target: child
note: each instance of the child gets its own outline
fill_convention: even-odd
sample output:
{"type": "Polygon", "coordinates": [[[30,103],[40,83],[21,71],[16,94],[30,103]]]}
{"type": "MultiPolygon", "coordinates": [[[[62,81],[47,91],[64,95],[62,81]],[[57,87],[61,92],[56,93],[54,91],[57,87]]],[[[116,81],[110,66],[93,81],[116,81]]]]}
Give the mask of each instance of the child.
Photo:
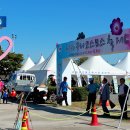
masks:
{"type": "Polygon", "coordinates": [[[15,101],[17,93],[16,92],[14,88],[12,88],[12,90],[9,96],[10,96],[11,100],[14,101],[15,101]]]}
{"type": "Polygon", "coordinates": [[[6,88],[3,93],[3,102],[4,104],[5,100],[7,105],[8,93],[7,89],[6,88]]]}

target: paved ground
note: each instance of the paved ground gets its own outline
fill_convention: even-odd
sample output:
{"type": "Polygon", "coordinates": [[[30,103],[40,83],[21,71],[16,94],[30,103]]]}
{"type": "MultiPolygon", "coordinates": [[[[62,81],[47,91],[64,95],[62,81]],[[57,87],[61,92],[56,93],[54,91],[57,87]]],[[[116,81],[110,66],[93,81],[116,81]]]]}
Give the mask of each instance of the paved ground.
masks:
{"type": "MultiPolygon", "coordinates": [[[[100,124],[100,126],[92,126],[90,125],[92,117],[91,116],[91,115],[88,116],[84,114],[85,115],[78,116],[83,113],[83,110],[80,110],[76,111],[76,108],[70,110],[70,108],[68,107],[59,107],[61,106],[56,107],[50,106],[47,104],[33,105],[35,104],[30,103],[28,104],[29,108],[29,113],[31,120],[32,120],[30,125],[33,130],[76,130],[80,130],[80,129],[84,130],[88,129],[89,130],[113,130],[117,129],[117,127],[119,123],[119,117],[115,113],[116,111],[120,112],[119,111],[118,109],[114,109],[114,110],[110,112],[115,115],[110,118],[104,118],[101,116],[102,112],[102,111],[97,110],[98,116],[98,121],[100,124]]],[[[17,113],[17,109],[18,105],[14,103],[14,104],[9,102],[8,104],[0,104],[0,130],[14,130],[13,128],[17,113]]],[[[129,120],[123,120],[121,124],[121,128],[125,130],[128,130],[130,127],[130,117],[129,120]]],[[[21,121],[22,114],[21,112],[19,120],[20,119],[21,121]]]]}

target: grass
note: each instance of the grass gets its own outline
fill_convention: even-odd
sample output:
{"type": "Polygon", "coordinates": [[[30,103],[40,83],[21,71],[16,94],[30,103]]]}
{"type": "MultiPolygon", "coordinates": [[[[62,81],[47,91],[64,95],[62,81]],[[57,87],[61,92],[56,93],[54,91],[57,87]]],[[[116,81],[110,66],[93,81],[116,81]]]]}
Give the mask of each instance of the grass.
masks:
{"type": "MultiPolygon", "coordinates": [[[[77,102],[72,102],[72,105],[70,107],[69,105],[69,109],[82,110],[86,110],[87,105],[87,101],[75,101],[77,102]]],[[[100,100],[96,101],[96,105],[99,106],[98,103],[99,105],[99,101],[100,100]]]]}
{"type": "MultiPolygon", "coordinates": [[[[64,108],[65,107],[68,109],[73,110],[86,110],[87,105],[87,101],[74,101],[76,102],[72,102],[71,106],[66,106],[68,107],[65,106],[59,106],[62,107],[64,108]]],[[[53,106],[57,106],[56,102],[51,102],[49,101],[45,103],[49,104],[47,105],[53,106]]],[[[97,101],[96,103],[98,106],[99,101],[97,101]]]]}
{"type": "Polygon", "coordinates": [[[72,102],[72,107],[77,107],[82,109],[86,109],[87,102],[85,101],[80,101],[76,102],[72,102]]]}

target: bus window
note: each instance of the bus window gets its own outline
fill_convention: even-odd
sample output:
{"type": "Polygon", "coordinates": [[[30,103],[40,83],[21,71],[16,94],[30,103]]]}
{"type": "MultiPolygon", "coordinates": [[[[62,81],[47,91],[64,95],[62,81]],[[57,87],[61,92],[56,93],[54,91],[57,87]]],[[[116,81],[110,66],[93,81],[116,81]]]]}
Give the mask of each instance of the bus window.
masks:
{"type": "Polygon", "coordinates": [[[23,80],[26,80],[26,75],[23,75],[23,80]]]}
{"type": "Polygon", "coordinates": [[[20,77],[20,80],[22,80],[22,74],[20,77]]]}
{"type": "Polygon", "coordinates": [[[28,74],[27,79],[27,80],[31,80],[30,76],[28,74]]]}

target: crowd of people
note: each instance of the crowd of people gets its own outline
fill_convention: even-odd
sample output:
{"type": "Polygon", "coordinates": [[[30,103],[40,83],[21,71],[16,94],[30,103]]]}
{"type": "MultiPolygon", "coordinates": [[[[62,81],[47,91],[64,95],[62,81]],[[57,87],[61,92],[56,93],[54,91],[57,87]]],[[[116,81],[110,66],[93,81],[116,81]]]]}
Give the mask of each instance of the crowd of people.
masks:
{"type": "Polygon", "coordinates": [[[7,104],[8,98],[8,93],[7,89],[4,84],[4,83],[0,77],[0,103],[2,103],[1,100],[2,102],[2,98],[3,99],[3,103],[5,103],[7,104]]]}
{"type": "MultiPolygon", "coordinates": [[[[86,83],[86,89],[88,92],[88,97],[86,109],[87,114],[89,114],[90,110],[92,111],[96,101],[97,95],[98,94],[100,94],[100,99],[102,107],[103,112],[104,112],[103,116],[108,117],[110,117],[110,113],[108,109],[106,103],[107,105],[107,101],[111,101],[110,106],[112,102],[113,107],[114,106],[116,105],[110,100],[110,94],[112,90],[112,88],[110,84],[107,79],[108,78],[103,78],[103,79],[100,85],[98,85],[98,84],[94,82],[94,78],[90,78],[89,80],[89,84],[87,85],[86,83]]],[[[129,90],[127,85],[125,84],[125,80],[126,79],[122,78],[120,79],[120,83],[118,87],[118,100],[120,105],[121,111],[122,113],[123,109],[124,106],[124,109],[123,118],[127,119],[128,118],[127,113],[127,102],[128,98],[127,96],[127,101],[126,98],[127,94],[128,90],[129,90]],[[126,100],[126,102],[124,101],[126,100]],[[125,106],[124,104],[125,102],[125,106]]],[[[68,85],[67,81],[67,77],[64,77],[64,78],[60,85],[59,92],[59,93],[61,92],[63,96],[63,100],[65,100],[65,103],[67,107],[68,105],[67,96],[67,92],[69,88],[73,93],[73,90],[68,85]]]]}
{"type": "MultiPolygon", "coordinates": [[[[103,79],[100,85],[94,82],[94,78],[89,78],[89,84],[86,83],[83,77],[82,78],[82,84],[84,81],[84,86],[88,92],[88,97],[86,109],[87,114],[89,114],[90,110],[92,111],[92,109],[94,106],[96,101],[97,95],[97,93],[100,93],[100,100],[102,105],[102,109],[104,113],[103,115],[109,117],[110,117],[110,113],[106,105],[107,101],[111,100],[110,99],[110,94],[112,90],[112,87],[111,87],[109,82],[108,82],[107,78],[103,78],[103,79]]],[[[121,77],[120,82],[118,89],[118,100],[120,105],[121,111],[122,112],[124,106],[124,109],[123,118],[127,119],[128,118],[127,111],[127,101],[129,97],[128,95],[127,100],[126,99],[127,94],[128,90],[129,90],[127,85],[125,83],[125,79],[121,77]]],[[[68,107],[67,95],[68,89],[72,91],[70,92],[73,92],[73,89],[70,87],[69,86],[67,82],[67,77],[64,77],[63,80],[60,85],[58,94],[61,95],[62,93],[62,101],[65,100],[66,107],[67,105],[68,107]]],[[[0,103],[2,103],[2,99],[3,99],[3,103],[6,103],[7,105],[9,95],[8,91],[4,84],[4,83],[0,77],[0,103]]],[[[54,79],[55,78],[51,78],[53,84],[55,87],[56,83],[54,79]]],[[[76,82],[73,77],[71,81],[74,84],[72,85],[76,85],[76,82]]],[[[15,97],[17,95],[15,95],[11,97],[15,97]]],[[[14,91],[12,88],[12,92],[14,91]]]]}
{"type": "MultiPolygon", "coordinates": [[[[97,92],[100,93],[100,99],[102,106],[103,112],[104,112],[103,116],[108,117],[110,117],[110,113],[108,109],[106,103],[107,105],[107,101],[111,101],[110,100],[111,87],[107,79],[105,78],[103,78],[101,86],[100,86],[95,83],[94,82],[94,78],[90,78],[89,80],[90,84],[87,86],[86,87],[87,91],[89,92],[88,97],[87,107],[86,110],[89,115],[90,107],[93,108],[95,103],[96,99],[97,92]]],[[[125,80],[126,79],[122,78],[121,77],[120,82],[118,89],[118,100],[120,105],[121,111],[122,113],[123,109],[123,106],[124,108],[123,118],[127,119],[128,118],[127,113],[127,102],[128,98],[127,95],[128,90],[128,86],[125,84],[125,80]],[[125,99],[126,101],[125,103],[125,99]],[[125,105],[125,108],[124,106],[125,105]],[[126,99],[127,98],[127,99],[127,100],[126,99]]]]}
{"type": "Polygon", "coordinates": [[[12,101],[16,98],[16,92],[13,87],[11,92],[10,94],[7,88],[6,88],[4,83],[0,77],[0,102],[1,104],[3,99],[3,103],[6,103],[7,105],[9,96],[12,101]]]}
{"type": "MultiPolygon", "coordinates": [[[[73,76],[71,79],[71,86],[73,87],[77,87],[78,85],[78,83],[76,79],[75,80],[73,76]]],[[[86,82],[84,77],[81,77],[81,81],[82,87],[86,87],[87,83],[88,82],[86,82]]]]}

